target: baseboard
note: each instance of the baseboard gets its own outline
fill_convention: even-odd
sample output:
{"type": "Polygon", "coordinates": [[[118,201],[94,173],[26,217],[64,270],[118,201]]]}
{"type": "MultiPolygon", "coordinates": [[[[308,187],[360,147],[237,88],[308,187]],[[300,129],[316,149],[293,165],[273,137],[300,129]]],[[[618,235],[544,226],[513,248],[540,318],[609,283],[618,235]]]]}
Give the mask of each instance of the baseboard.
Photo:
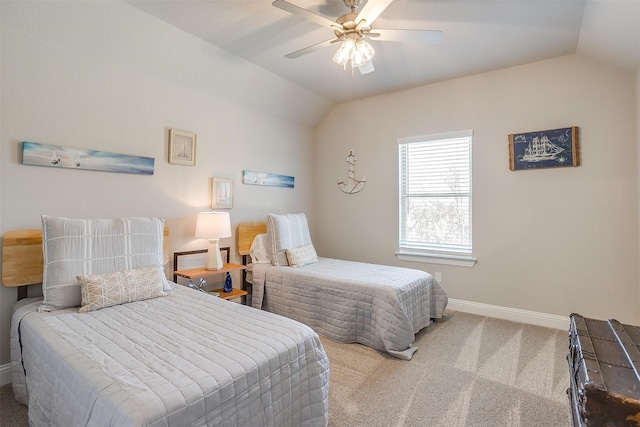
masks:
{"type": "Polygon", "coordinates": [[[492,305],[468,301],[453,299],[450,298],[446,309],[496,318],[546,327],[565,330],[569,329],[570,320],[568,316],[561,316],[506,307],[492,305]]]}
{"type": "Polygon", "coordinates": [[[12,382],[11,367],[11,363],[6,363],[8,364],[0,365],[0,386],[3,386],[12,382]]]}

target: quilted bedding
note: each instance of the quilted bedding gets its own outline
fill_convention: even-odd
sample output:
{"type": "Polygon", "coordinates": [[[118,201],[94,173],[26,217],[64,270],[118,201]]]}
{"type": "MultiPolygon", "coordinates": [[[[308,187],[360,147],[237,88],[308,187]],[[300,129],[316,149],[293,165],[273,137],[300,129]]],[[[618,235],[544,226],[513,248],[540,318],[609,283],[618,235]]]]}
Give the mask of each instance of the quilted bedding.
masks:
{"type": "Polygon", "coordinates": [[[329,366],[327,357],[316,333],[306,326],[283,317],[219,299],[179,286],[169,296],[120,305],[81,315],[74,309],[42,313],[33,310],[35,303],[15,310],[12,322],[12,364],[15,392],[20,400],[29,405],[30,425],[91,426],[326,426],[328,422],[328,394],[329,366]]]}
{"type": "Polygon", "coordinates": [[[319,262],[296,268],[266,264],[255,264],[250,268],[253,285],[252,306],[275,313],[284,315],[308,325],[321,335],[338,342],[351,343],[360,343],[408,361],[418,348],[412,345],[416,333],[431,323],[432,319],[441,318],[449,299],[440,284],[429,274],[420,270],[324,258],[319,258],[319,262]]]}

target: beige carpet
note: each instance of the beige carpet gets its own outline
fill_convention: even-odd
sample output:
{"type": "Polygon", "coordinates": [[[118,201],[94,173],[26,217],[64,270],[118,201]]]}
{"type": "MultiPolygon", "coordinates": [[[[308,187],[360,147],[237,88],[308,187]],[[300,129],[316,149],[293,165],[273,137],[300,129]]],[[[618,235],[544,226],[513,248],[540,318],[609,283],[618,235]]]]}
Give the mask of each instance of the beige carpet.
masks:
{"type": "Polygon", "coordinates": [[[27,408],[19,403],[15,400],[11,386],[11,384],[0,387],[0,427],[19,427],[28,426],[27,408]]]}
{"type": "Polygon", "coordinates": [[[447,311],[445,317],[418,334],[416,344],[419,348],[411,361],[398,360],[360,345],[337,344],[323,338],[323,344],[331,362],[330,403],[330,427],[358,426],[499,427],[541,427],[545,426],[562,427],[570,425],[568,399],[565,391],[569,384],[568,366],[565,358],[568,348],[567,332],[527,325],[456,312],[447,311]]]}
{"type": "MultiPolygon", "coordinates": [[[[402,361],[358,344],[338,344],[323,338],[322,341],[331,363],[330,398],[330,427],[362,426],[373,427],[419,427],[565,427],[570,425],[568,400],[565,391],[569,383],[568,368],[565,357],[568,347],[567,332],[504,321],[456,312],[446,311],[446,318],[430,326],[418,335],[416,343],[419,348],[411,361],[402,361]]],[[[26,407],[15,403],[10,386],[0,387],[0,426],[13,427],[27,426],[26,407]]]]}

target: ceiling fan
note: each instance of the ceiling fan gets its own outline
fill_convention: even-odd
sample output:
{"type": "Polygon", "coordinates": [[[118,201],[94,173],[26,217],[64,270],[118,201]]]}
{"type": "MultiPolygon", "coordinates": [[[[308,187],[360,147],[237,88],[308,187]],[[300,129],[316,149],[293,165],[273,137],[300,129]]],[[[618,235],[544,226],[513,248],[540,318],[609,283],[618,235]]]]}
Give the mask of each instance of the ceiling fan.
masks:
{"type": "Polygon", "coordinates": [[[359,7],[362,0],[343,0],[344,4],[352,11],[339,17],[334,21],[284,0],[274,0],[272,5],[283,10],[302,17],[321,26],[327,27],[334,31],[335,37],[285,55],[286,58],[293,59],[338,42],[343,42],[333,58],[333,61],[345,67],[350,60],[351,68],[358,68],[361,74],[365,74],[374,70],[372,59],[375,52],[366,39],[373,39],[383,41],[418,42],[434,44],[438,43],[442,36],[442,32],[437,30],[387,29],[377,29],[373,30],[372,25],[374,21],[387,7],[394,0],[368,0],[357,14],[356,11],[359,7]]]}

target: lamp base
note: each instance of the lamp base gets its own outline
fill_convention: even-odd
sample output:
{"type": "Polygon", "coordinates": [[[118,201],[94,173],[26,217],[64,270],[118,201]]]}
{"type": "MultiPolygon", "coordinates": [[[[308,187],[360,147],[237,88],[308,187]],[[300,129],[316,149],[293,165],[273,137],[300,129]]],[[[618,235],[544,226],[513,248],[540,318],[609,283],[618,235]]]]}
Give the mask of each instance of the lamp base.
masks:
{"type": "Polygon", "coordinates": [[[205,268],[208,270],[218,270],[222,269],[224,265],[222,259],[220,252],[219,243],[219,239],[209,239],[209,244],[206,261],[205,262],[205,268]]]}

